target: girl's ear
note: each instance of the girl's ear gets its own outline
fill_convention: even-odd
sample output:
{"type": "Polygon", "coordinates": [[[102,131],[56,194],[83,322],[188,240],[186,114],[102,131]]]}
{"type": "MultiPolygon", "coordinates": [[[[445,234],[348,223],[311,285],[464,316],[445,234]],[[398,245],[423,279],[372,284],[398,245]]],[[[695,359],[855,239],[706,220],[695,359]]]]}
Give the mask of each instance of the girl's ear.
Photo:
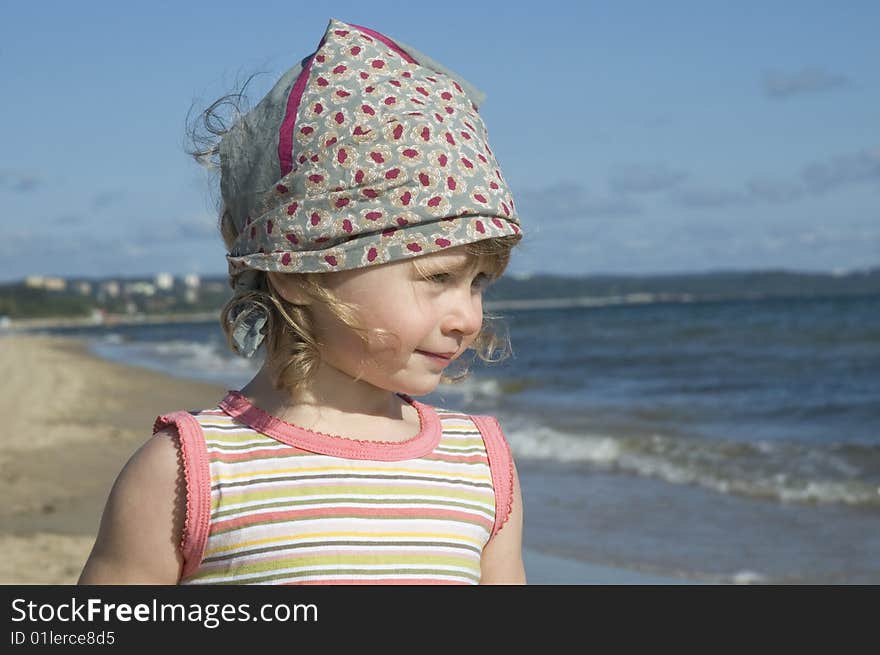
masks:
{"type": "Polygon", "coordinates": [[[268,282],[283,299],[294,305],[307,306],[312,303],[312,298],[304,290],[300,279],[298,275],[275,272],[267,272],[268,282]]]}

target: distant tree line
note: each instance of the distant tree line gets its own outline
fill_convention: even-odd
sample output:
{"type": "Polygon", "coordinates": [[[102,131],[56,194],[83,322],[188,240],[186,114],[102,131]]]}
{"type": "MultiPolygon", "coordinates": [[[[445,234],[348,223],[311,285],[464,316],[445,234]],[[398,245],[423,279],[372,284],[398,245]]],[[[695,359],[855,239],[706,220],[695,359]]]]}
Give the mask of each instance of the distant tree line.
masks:
{"type": "MultiPolygon", "coordinates": [[[[674,298],[688,295],[693,300],[832,296],[880,294],[880,268],[838,275],[827,273],[805,273],[785,271],[727,272],[695,274],[646,275],[597,275],[585,277],[568,277],[544,274],[537,274],[529,277],[505,276],[489,288],[486,295],[488,301],[578,298],[586,297],[599,298],[625,296],[631,294],[650,294],[674,298]]],[[[197,297],[185,299],[179,289],[148,296],[124,294],[118,297],[99,297],[79,294],[71,290],[60,291],[29,287],[22,283],[0,284],[0,317],[17,318],[88,317],[96,310],[110,314],[142,313],[152,315],[210,312],[219,310],[231,294],[225,277],[205,278],[197,297]]]]}
{"type": "Polygon", "coordinates": [[[78,317],[86,317],[90,315],[94,305],[94,301],[88,297],[38,288],[30,288],[23,285],[5,285],[0,288],[0,317],[19,318],[78,317]]]}
{"type": "Polygon", "coordinates": [[[641,293],[692,296],[696,299],[717,299],[857,295],[869,295],[880,294],[880,268],[841,275],[779,271],[740,272],[723,272],[699,274],[678,274],[645,276],[601,275],[578,278],[539,274],[522,280],[511,276],[504,277],[490,287],[487,293],[487,300],[542,299],[585,297],[605,297],[641,293]]]}

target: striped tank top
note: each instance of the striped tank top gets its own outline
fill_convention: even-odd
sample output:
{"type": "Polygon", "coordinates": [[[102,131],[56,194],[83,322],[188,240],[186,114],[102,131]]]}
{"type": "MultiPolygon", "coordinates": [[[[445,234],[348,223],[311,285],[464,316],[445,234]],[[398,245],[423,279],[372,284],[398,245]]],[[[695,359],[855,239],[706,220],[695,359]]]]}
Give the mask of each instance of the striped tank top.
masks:
{"type": "Polygon", "coordinates": [[[506,521],[511,509],[513,472],[510,450],[495,418],[467,415],[422,404],[403,394],[399,396],[419,412],[420,432],[404,442],[354,440],[312,431],[282,421],[253,405],[242,393],[231,390],[215,409],[167,414],[156,418],[154,432],[173,425],[178,432],[186,483],[186,517],[181,546],[184,563],[179,584],[478,584],[482,549],[506,521]]]}

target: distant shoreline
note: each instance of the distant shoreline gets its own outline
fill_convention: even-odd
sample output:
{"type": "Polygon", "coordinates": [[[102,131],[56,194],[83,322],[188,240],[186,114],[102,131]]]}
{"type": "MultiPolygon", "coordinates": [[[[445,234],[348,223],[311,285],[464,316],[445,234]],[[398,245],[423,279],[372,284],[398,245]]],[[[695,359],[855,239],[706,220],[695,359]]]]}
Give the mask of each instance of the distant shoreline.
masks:
{"type": "MultiPolygon", "coordinates": [[[[547,310],[628,305],[734,302],[880,296],[880,267],[858,271],[823,273],[797,272],[781,270],[727,271],[688,274],[563,276],[550,274],[506,275],[494,282],[484,297],[484,307],[490,311],[547,310]]],[[[16,283],[0,283],[0,331],[26,332],[43,329],[84,328],[105,326],[218,321],[222,305],[231,297],[228,282],[223,276],[201,278],[197,281],[178,280],[167,274],[123,279],[111,278],[92,279],[31,277],[16,283]]]]}
{"type": "MultiPolygon", "coordinates": [[[[772,294],[750,293],[737,296],[660,293],[646,293],[642,292],[611,296],[580,296],[549,298],[504,299],[484,302],[485,311],[564,309],[568,308],[671,303],[729,302],[742,301],[796,299],[813,298],[811,299],[846,297],[853,296],[817,295],[776,296],[772,294]]],[[[220,309],[212,312],[201,312],[170,314],[105,315],[100,317],[54,317],[15,319],[6,318],[0,322],[0,334],[24,332],[43,329],[92,327],[112,327],[122,325],[155,325],[181,323],[206,323],[219,321],[220,309]]],[[[856,295],[876,295],[872,293],[856,295]]]]}
{"type": "MultiPolygon", "coordinates": [[[[108,315],[101,317],[54,317],[19,319],[8,319],[0,328],[15,332],[49,328],[110,327],[121,325],[163,324],[193,322],[210,322],[219,320],[219,310],[215,312],[209,312],[151,315],[147,314],[123,315],[108,315]]],[[[515,299],[484,302],[484,306],[487,311],[508,310],[532,310],[599,306],[625,304],[642,304],[654,302],[691,302],[696,299],[689,295],[675,296],[668,296],[664,294],[628,294],[624,296],[548,298],[544,299],[515,299]]]]}
{"type": "Polygon", "coordinates": [[[113,315],[98,319],[90,317],[54,317],[23,319],[10,319],[4,324],[0,324],[0,331],[19,332],[51,328],[108,327],[123,325],[167,324],[197,322],[211,322],[219,320],[219,309],[217,312],[159,315],[138,314],[129,316],[125,315],[113,315]]]}

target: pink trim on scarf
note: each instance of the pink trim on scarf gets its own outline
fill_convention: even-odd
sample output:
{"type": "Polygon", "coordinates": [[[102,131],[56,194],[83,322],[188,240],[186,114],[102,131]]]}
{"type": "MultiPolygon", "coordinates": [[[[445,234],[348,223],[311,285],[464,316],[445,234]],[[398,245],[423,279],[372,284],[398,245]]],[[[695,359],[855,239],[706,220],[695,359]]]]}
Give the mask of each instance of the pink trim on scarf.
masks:
{"type": "Polygon", "coordinates": [[[382,34],[368,28],[353,24],[348,25],[380,41],[390,48],[402,57],[409,63],[418,64],[418,62],[414,59],[397,44],[388,37],[382,34]]]}
{"type": "Polygon", "coordinates": [[[513,496],[513,465],[512,454],[499,423],[494,417],[476,415],[471,418],[482,434],[487,453],[495,495],[496,507],[494,526],[490,535],[490,540],[501,529],[509,517],[512,510],[513,496]]]}
{"type": "Polygon", "coordinates": [[[186,487],[186,514],[180,547],[184,562],[180,578],[185,578],[193,574],[199,567],[203,558],[208,536],[211,500],[210,475],[207,448],[200,425],[192,415],[184,410],[159,416],[154,423],[153,434],[166,427],[174,425],[177,429],[183,462],[186,487]]]}
{"type": "MultiPolygon", "coordinates": [[[[326,41],[326,37],[321,40],[315,53],[311,56],[298,77],[288,97],[287,105],[284,118],[279,129],[278,154],[282,178],[293,170],[293,151],[294,131],[297,115],[310,73],[314,57],[326,41]]],[[[382,42],[409,63],[418,64],[418,62],[388,37],[368,28],[356,25],[349,24],[349,26],[382,42]]]]}
{"type": "Polygon", "coordinates": [[[309,60],[297,78],[288,98],[286,113],[279,129],[279,136],[278,153],[282,178],[293,169],[293,132],[297,114],[308,79],[314,54],[309,60]]]}

